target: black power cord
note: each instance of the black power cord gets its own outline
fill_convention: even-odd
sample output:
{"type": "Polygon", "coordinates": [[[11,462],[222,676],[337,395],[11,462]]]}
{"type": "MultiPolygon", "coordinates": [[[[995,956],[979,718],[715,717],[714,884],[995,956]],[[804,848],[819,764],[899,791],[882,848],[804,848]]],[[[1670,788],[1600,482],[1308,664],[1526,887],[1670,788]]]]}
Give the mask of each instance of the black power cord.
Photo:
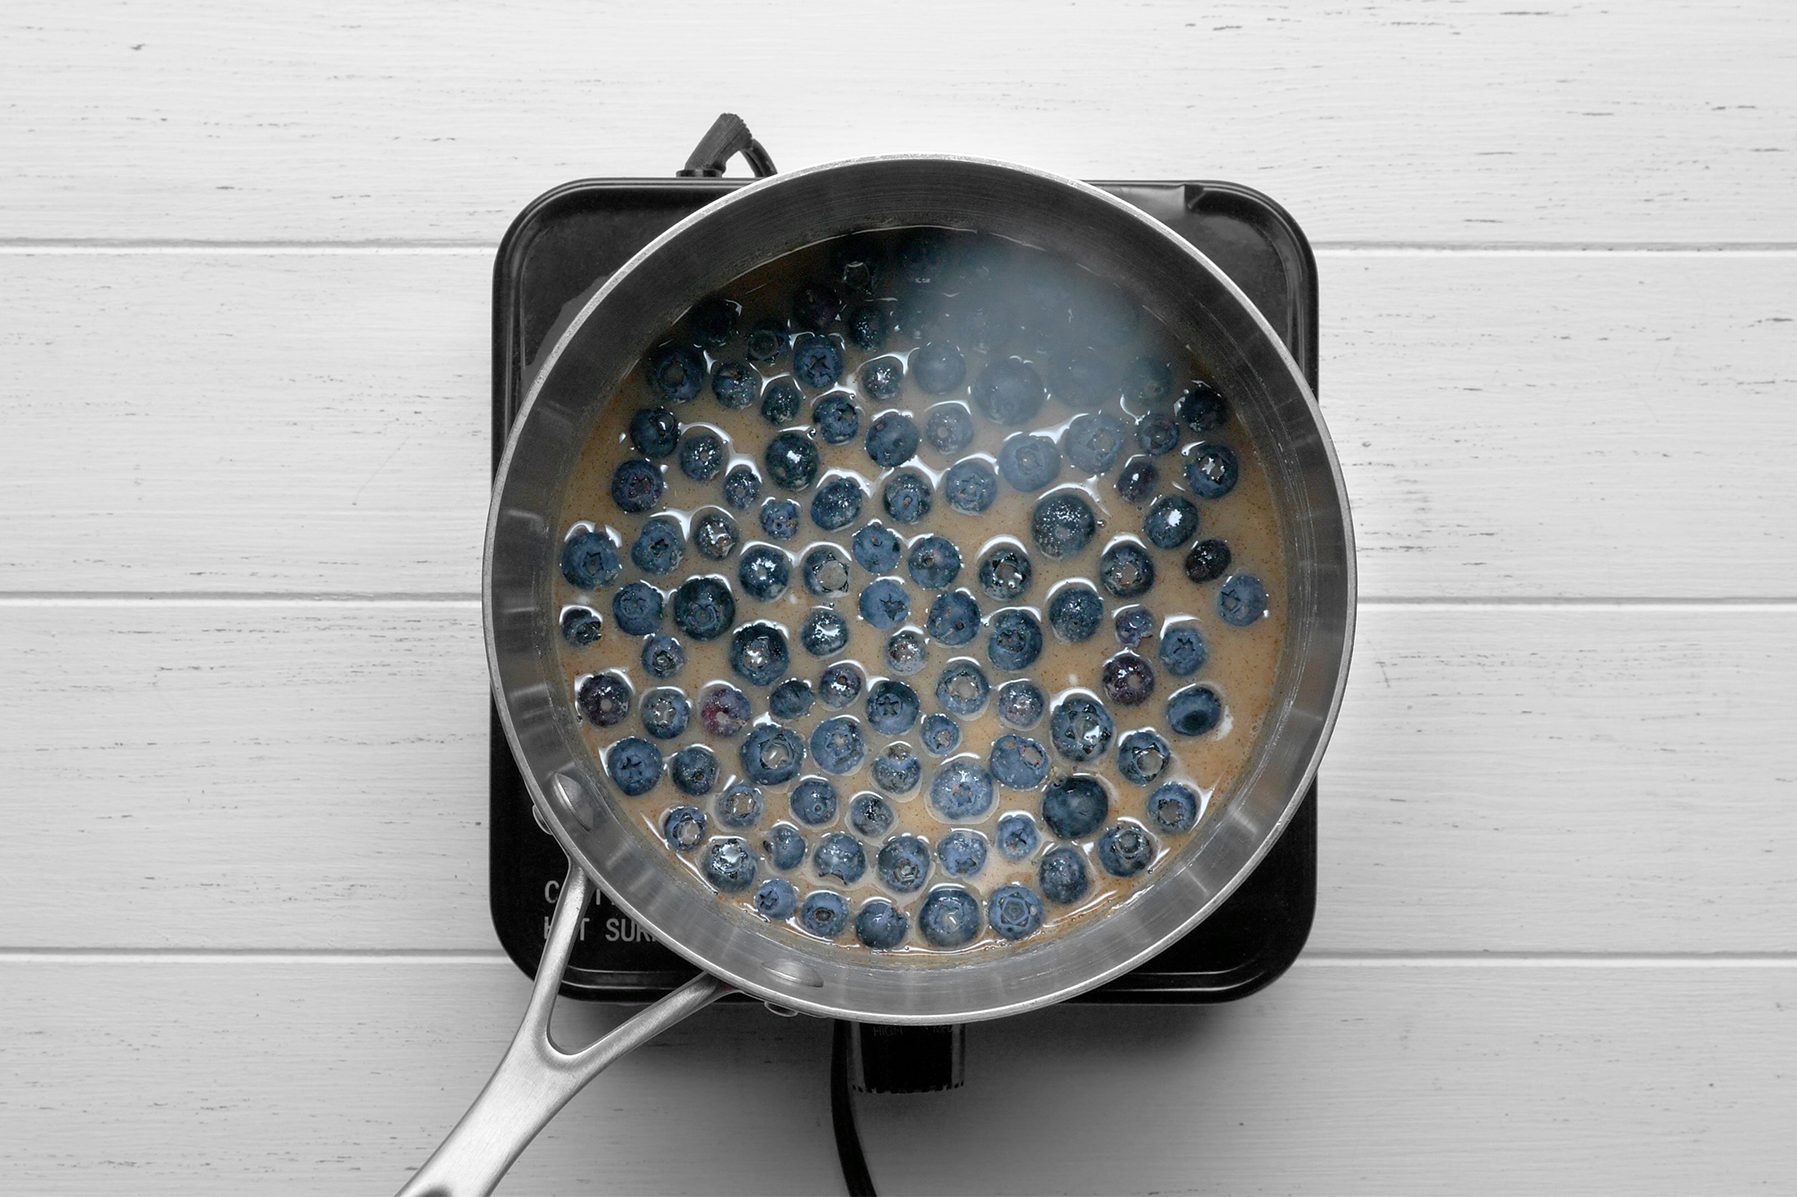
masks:
{"type": "Polygon", "coordinates": [[[833,1029],[830,1068],[830,1102],[833,1133],[846,1188],[850,1197],[877,1197],[867,1165],[856,1125],[849,1078],[851,1037],[854,1032],[851,1022],[836,1020],[833,1029]]]}

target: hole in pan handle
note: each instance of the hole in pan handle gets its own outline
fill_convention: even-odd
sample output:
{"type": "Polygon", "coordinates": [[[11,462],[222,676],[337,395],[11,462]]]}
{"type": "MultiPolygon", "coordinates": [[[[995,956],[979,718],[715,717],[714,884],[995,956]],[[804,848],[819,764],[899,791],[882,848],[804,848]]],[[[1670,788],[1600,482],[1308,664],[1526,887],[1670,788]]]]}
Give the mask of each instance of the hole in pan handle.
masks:
{"type": "Polygon", "coordinates": [[[571,865],[559,896],[527,1010],[517,1032],[491,1078],[453,1130],[400,1193],[400,1197],[464,1197],[490,1194],[513,1162],[538,1133],[580,1089],[613,1062],[731,991],[729,984],[705,973],[686,983],[585,1048],[569,1053],[555,1044],[549,1033],[550,1017],[593,884],[578,865],[571,865]]]}

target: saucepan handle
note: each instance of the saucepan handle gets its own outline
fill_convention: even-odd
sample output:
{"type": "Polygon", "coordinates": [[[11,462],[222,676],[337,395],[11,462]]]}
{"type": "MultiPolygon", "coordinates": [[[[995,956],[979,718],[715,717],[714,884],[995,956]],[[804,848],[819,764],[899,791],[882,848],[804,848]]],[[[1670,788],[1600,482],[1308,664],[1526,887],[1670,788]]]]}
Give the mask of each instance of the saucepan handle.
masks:
{"type": "Polygon", "coordinates": [[[616,1060],[730,991],[730,985],[704,973],[671,993],[584,1049],[570,1053],[559,1048],[548,1034],[551,1014],[591,890],[591,883],[579,865],[572,865],[560,892],[528,1008],[516,1034],[492,1077],[447,1138],[400,1192],[400,1197],[464,1197],[489,1194],[530,1141],[583,1086],[616,1060]]]}

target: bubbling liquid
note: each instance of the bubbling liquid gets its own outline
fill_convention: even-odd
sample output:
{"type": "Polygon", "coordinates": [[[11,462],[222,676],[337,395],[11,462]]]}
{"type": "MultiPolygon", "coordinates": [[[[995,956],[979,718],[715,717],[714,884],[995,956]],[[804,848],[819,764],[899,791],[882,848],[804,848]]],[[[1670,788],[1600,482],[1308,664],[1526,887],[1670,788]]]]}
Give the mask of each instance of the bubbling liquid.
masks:
{"type": "Polygon", "coordinates": [[[1271,701],[1285,629],[1286,570],[1279,520],[1260,453],[1199,360],[1121,293],[1059,258],[988,235],[914,228],[871,233],[810,246],[753,270],[692,310],[603,406],[566,489],[548,618],[559,625],[559,672],[583,739],[628,823],[676,865],[679,884],[701,885],[776,932],[919,963],[1038,943],[1130,898],[1213,820],[1251,763],[1271,701]]]}

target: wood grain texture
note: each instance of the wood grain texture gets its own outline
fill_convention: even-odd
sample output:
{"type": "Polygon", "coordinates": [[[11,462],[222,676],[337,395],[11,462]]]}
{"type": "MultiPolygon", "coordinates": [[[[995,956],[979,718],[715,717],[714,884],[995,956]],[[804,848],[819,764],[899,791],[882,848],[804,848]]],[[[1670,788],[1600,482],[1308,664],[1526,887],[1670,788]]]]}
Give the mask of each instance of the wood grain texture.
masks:
{"type": "MultiPolygon", "coordinates": [[[[490,949],[494,942],[486,908],[485,676],[474,604],[156,603],[7,606],[0,624],[0,655],[14,663],[11,685],[0,689],[0,726],[31,730],[0,743],[0,814],[0,947],[490,949]],[[45,862],[62,862],[50,885],[45,862]]],[[[1791,672],[1797,669],[1797,621],[1789,609],[1404,607],[1365,609],[1341,722],[1323,772],[1321,890],[1312,949],[1337,952],[1797,952],[1797,789],[1783,732],[1791,672]]]]}
{"type": "MultiPolygon", "coordinates": [[[[966,1087],[947,1094],[859,1099],[871,1170],[883,1193],[1436,1194],[1449,1191],[1655,1194],[1789,1192],[1797,1182],[1787,1123],[1797,1095],[1797,970],[1786,968],[1300,966],[1276,987],[1228,1008],[1062,1008],[970,1029],[966,1087]]],[[[392,1191],[448,1129],[490,1071],[522,1008],[525,984],[508,962],[215,961],[201,984],[191,964],[133,961],[123,986],[111,961],[0,962],[0,1064],[13,1081],[0,1091],[0,1180],[10,1192],[84,1193],[123,1186],[136,1194],[392,1191]]],[[[781,1020],[751,1006],[708,1011],[602,1075],[525,1153],[501,1193],[839,1193],[825,1099],[828,1028],[810,1019],[781,1020]]],[[[617,1016],[585,1008],[568,1016],[570,1043],[617,1016]]]]}
{"type": "MultiPolygon", "coordinates": [[[[487,495],[489,257],[479,253],[85,253],[8,256],[13,284],[0,299],[0,387],[12,397],[0,462],[0,591],[475,594],[487,495]]],[[[1780,597],[1797,595],[1797,523],[1768,515],[1797,505],[1797,476],[1767,444],[1797,444],[1797,254],[1437,254],[1352,252],[1322,255],[1325,408],[1347,476],[1359,539],[1362,594],[1371,597],[1780,597]]]]}
{"type": "Polygon", "coordinates": [[[1323,9],[1300,3],[1073,5],[969,6],[938,0],[889,6],[785,5],[781,18],[721,0],[667,6],[369,3],[347,16],[331,6],[63,4],[13,3],[0,23],[0,155],[13,178],[0,196],[0,228],[11,238],[492,241],[528,198],[572,176],[670,175],[720,108],[740,110],[785,169],[873,152],[950,152],[1005,157],[1081,177],[1229,177],[1277,194],[1323,240],[1732,242],[1790,239],[1789,205],[1797,175],[1790,137],[1797,101],[1782,82],[1797,70],[1797,47],[1781,3],[1666,0],[1626,5],[1392,2],[1323,9]],[[840,80],[823,88],[798,30],[827,27],[842,57],[840,80]]]}

